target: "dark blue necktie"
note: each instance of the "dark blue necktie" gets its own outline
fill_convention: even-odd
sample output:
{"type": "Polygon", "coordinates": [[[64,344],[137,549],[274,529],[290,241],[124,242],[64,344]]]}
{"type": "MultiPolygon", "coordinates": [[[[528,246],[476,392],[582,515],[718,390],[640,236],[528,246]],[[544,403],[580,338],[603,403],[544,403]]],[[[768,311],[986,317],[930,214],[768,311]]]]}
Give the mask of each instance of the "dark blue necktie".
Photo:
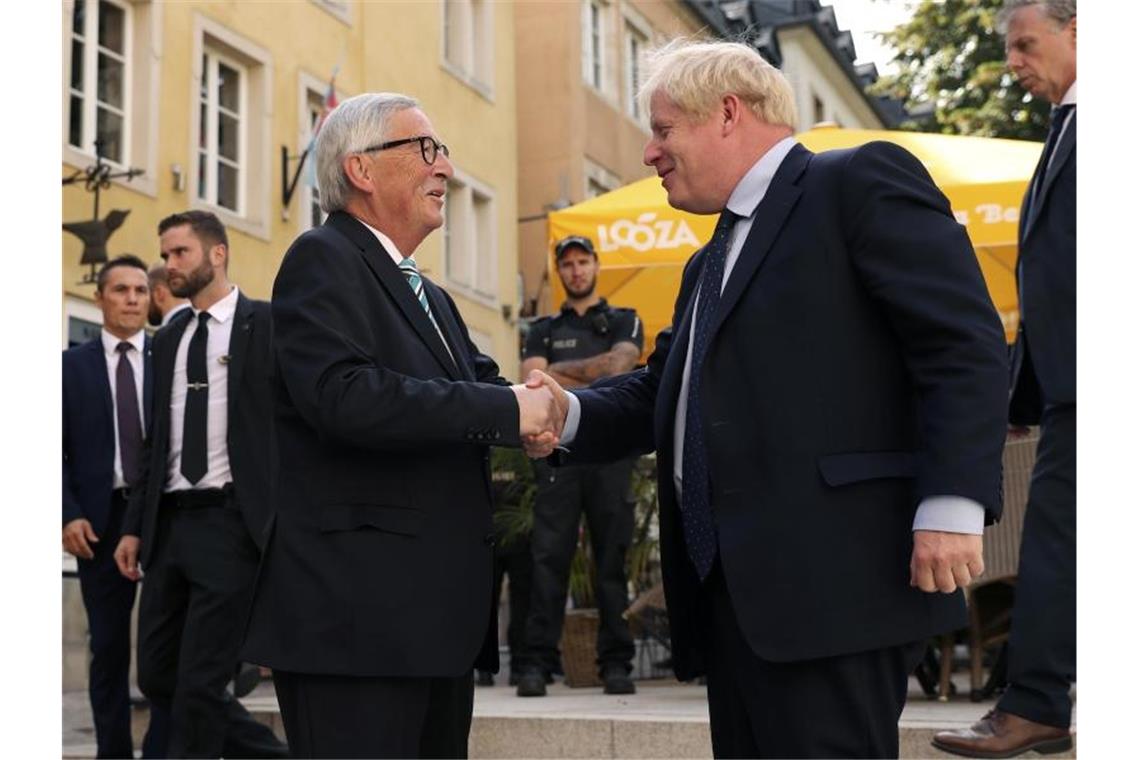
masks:
{"type": "Polygon", "coordinates": [[[740,217],[726,209],[722,213],[712,237],[704,251],[704,260],[695,313],[685,423],[682,471],[682,509],[683,529],[688,553],[702,581],[711,570],[717,551],[716,531],[710,503],[710,487],[701,411],[701,371],[710,340],[713,323],[719,302],[726,258],[734,224],[740,217]]]}
{"type": "Polygon", "coordinates": [[[1075,109],[1075,104],[1068,104],[1054,108],[1051,117],[1050,127],[1041,159],[1033,179],[1027,218],[1031,218],[1035,207],[1040,201],[1040,196],[1052,157],[1062,132],[1068,114],[1075,109]]]}

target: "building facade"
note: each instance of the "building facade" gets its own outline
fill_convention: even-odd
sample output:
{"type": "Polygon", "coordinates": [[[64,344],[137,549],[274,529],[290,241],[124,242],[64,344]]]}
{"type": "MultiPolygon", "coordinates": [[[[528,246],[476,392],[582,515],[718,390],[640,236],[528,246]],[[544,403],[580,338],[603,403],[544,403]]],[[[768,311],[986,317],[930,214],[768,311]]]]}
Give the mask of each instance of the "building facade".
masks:
{"type": "MultiPolygon", "coordinates": [[[[231,247],[230,277],[251,297],[268,299],[280,260],[296,236],[322,219],[309,161],[301,169],[288,204],[283,197],[321,114],[334,72],[337,99],[368,91],[398,91],[417,97],[450,151],[457,172],[447,194],[445,228],[427,238],[416,255],[422,269],[454,296],[478,345],[498,360],[507,376],[517,374],[517,191],[514,30],[516,17],[510,5],[484,0],[366,3],[326,0],[271,3],[126,0],[65,0],[61,35],[63,58],[63,177],[94,165],[96,137],[113,171],[140,168],[140,176],[114,180],[100,194],[99,219],[116,208],[130,212],[108,241],[109,256],[132,252],[150,263],[159,259],[156,230],[159,219],[180,209],[199,208],[215,212],[229,228],[231,247]]],[[[99,320],[79,237],[62,233],[64,346],[97,332],[99,320]]],[[[63,222],[92,220],[93,197],[81,181],[63,187],[63,222]]]]}

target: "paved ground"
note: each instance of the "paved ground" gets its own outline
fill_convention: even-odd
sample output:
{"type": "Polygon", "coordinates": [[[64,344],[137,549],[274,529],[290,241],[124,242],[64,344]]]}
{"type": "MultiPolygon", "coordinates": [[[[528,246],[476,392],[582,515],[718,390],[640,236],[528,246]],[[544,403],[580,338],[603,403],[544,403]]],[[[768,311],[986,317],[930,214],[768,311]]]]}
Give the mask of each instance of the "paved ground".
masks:
{"type": "MultiPolygon", "coordinates": [[[[709,757],[707,704],[704,687],[667,680],[639,681],[637,695],[605,696],[599,688],[571,689],[559,683],[552,685],[546,698],[519,699],[500,675],[498,686],[476,689],[475,716],[471,739],[471,757],[709,757]]],[[[949,757],[928,746],[934,730],[970,725],[993,703],[973,703],[961,696],[944,703],[926,699],[912,678],[911,696],[899,724],[902,757],[920,758],[949,757]]],[[[86,692],[70,691],[63,694],[63,757],[68,758],[94,757],[94,736],[86,692]]],[[[274,691],[268,681],[242,702],[257,716],[281,732],[274,691]]],[[[145,728],[145,712],[138,712],[135,728],[138,739],[145,728]]],[[[965,675],[957,676],[959,693],[968,692],[965,675]]],[[[1055,757],[1075,757],[1072,753],[1055,757]]]]}

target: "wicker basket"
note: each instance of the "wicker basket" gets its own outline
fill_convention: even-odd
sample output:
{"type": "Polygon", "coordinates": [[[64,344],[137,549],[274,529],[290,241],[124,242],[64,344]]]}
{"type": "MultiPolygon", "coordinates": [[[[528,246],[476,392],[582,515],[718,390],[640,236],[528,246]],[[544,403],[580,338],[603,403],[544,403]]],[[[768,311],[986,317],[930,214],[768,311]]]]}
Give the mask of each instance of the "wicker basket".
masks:
{"type": "Polygon", "coordinates": [[[560,645],[566,685],[572,687],[596,687],[602,685],[598,673],[596,645],[599,625],[599,614],[597,609],[573,609],[566,611],[560,645]]]}

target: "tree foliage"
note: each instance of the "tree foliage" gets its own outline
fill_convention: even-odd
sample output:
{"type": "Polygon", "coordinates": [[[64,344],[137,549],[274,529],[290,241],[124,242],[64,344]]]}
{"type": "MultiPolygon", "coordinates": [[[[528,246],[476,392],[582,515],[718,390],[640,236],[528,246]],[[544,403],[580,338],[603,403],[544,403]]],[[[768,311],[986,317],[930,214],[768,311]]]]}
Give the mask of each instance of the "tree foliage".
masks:
{"type": "Polygon", "coordinates": [[[1005,65],[1005,38],[996,31],[994,22],[1002,0],[920,0],[911,20],[880,36],[896,51],[897,73],[885,75],[872,87],[872,93],[904,99],[908,112],[930,114],[929,118],[915,118],[899,126],[911,130],[992,137],[1043,140],[1048,128],[1049,104],[1031,97],[1016,81],[1005,65]]]}

